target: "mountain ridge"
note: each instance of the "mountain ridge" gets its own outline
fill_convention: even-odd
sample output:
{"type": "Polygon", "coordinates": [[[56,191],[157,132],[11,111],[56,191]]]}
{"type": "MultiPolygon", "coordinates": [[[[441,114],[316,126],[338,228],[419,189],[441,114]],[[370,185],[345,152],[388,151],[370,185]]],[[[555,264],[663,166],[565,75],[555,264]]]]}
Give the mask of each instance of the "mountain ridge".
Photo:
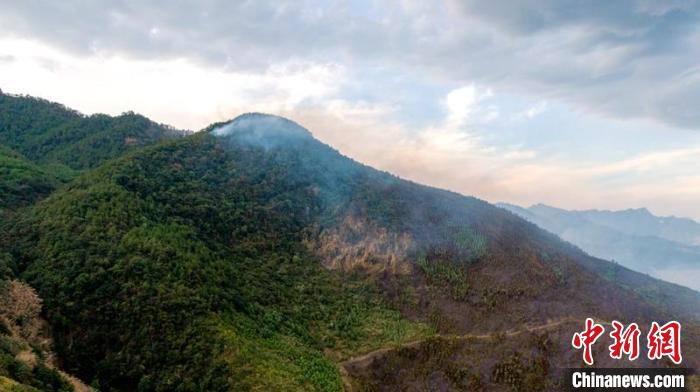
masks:
{"type": "Polygon", "coordinates": [[[156,123],[141,115],[129,112],[116,116],[101,114],[86,115],[57,103],[35,97],[0,93],[0,188],[3,192],[0,196],[0,214],[28,205],[44,197],[72,179],[82,171],[96,167],[106,161],[143,147],[168,139],[182,137],[185,132],[163,124],[156,123]]]}
{"type": "MultiPolygon", "coordinates": [[[[568,210],[551,206],[542,203],[538,203],[524,209],[531,210],[554,210],[587,216],[591,216],[599,222],[606,216],[615,216],[630,219],[634,219],[638,222],[641,221],[652,226],[644,228],[640,234],[652,235],[688,245],[700,245],[700,223],[691,218],[672,215],[662,216],[654,215],[647,207],[629,208],[621,210],[601,209],[592,209],[568,210]],[[662,226],[680,226],[686,231],[690,231],[691,235],[683,236],[673,235],[673,233],[663,233],[662,226]]],[[[514,204],[504,203],[496,203],[496,205],[500,205],[512,207],[514,204]]]]}
{"type": "Polygon", "coordinates": [[[700,246],[695,245],[693,227],[700,234],[700,224],[687,218],[657,217],[646,209],[632,209],[620,211],[588,210],[570,211],[540,204],[525,208],[505,203],[498,203],[501,207],[516,213],[527,219],[573,243],[592,255],[605,259],[618,261],[628,267],[688,286],[696,290],[700,290],[697,280],[700,275],[700,246]],[[691,233],[687,235],[678,235],[679,232],[691,233]]]}
{"type": "Polygon", "coordinates": [[[186,132],[167,125],[156,123],[142,115],[131,112],[126,112],[116,116],[101,114],[86,115],[57,103],[36,97],[7,94],[1,94],[0,99],[0,144],[17,151],[36,163],[60,163],[74,170],[89,169],[111,158],[119,156],[136,147],[148,145],[166,139],[180,137],[186,132]]]}

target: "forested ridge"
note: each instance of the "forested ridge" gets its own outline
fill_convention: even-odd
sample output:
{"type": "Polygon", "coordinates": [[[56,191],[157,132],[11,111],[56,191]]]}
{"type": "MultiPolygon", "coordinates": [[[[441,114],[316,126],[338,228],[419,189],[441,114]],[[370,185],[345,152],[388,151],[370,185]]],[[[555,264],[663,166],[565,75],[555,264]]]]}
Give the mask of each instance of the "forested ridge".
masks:
{"type": "Polygon", "coordinates": [[[186,133],[169,126],[155,123],[140,115],[130,112],[115,117],[101,114],[87,116],[59,104],[33,97],[0,93],[0,212],[30,204],[46,195],[84,170],[92,168],[110,159],[121,156],[130,151],[168,139],[180,137],[186,133]]]}
{"type": "Polygon", "coordinates": [[[358,348],[406,339],[428,331],[427,326],[402,320],[397,312],[388,308],[373,286],[361,279],[341,279],[320,267],[303,244],[305,229],[321,211],[298,155],[281,150],[272,159],[262,150],[224,144],[209,134],[201,134],[144,150],[141,154],[126,157],[82,176],[22,215],[8,236],[15,242],[10,251],[18,271],[45,299],[45,314],[53,329],[55,349],[67,369],[102,389],[185,390],[226,390],[266,385],[272,389],[309,388],[338,391],[342,386],[335,366],[322,352],[333,349],[339,357],[358,348]]]}
{"type": "Polygon", "coordinates": [[[34,162],[43,164],[47,163],[62,164],[74,170],[91,168],[109,159],[123,155],[126,151],[166,139],[182,136],[184,132],[162,124],[158,124],[136,113],[128,112],[115,117],[103,114],[96,114],[87,116],[58,104],[38,98],[5,94],[0,93],[0,144],[15,150],[34,162]]]}
{"type": "MultiPolygon", "coordinates": [[[[438,376],[446,389],[498,387],[515,390],[557,390],[561,367],[578,365],[581,356],[569,349],[571,332],[585,316],[641,322],[674,316],[686,322],[686,358],[697,358],[699,295],[592,257],[512,214],[477,199],[409,182],[353,161],[315,139],[309,131],[286,119],[251,113],[186,136],[134,114],[84,116],[43,100],[2,96],[0,136],[7,168],[0,182],[7,217],[0,225],[0,273],[6,281],[25,281],[43,300],[40,315],[46,321],[59,367],[101,390],[181,391],[382,389],[389,382],[403,382],[405,388],[416,388],[438,376]],[[427,340],[418,352],[404,350],[401,344],[438,336],[494,335],[496,350],[482,349],[481,354],[461,343],[427,340]],[[344,360],[379,349],[397,347],[371,369],[340,370],[344,360]],[[559,319],[573,320],[555,332],[533,329],[532,334],[504,334],[527,325],[545,325],[559,319]]],[[[0,377],[17,380],[9,361],[0,363],[0,377]]],[[[28,375],[19,383],[38,386],[42,379],[28,375]]],[[[17,341],[17,334],[5,328],[4,339],[17,341]]],[[[66,386],[60,383],[41,389],[58,390],[66,386]]]]}

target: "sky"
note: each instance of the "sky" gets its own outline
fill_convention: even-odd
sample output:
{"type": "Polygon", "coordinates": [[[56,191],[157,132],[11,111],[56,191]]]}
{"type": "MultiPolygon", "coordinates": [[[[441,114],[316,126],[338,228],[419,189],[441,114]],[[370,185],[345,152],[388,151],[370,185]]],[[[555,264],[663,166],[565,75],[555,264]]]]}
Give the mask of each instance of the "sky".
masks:
{"type": "Polygon", "coordinates": [[[525,205],[544,203],[568,209],[620,209],[646,207],[656,214],[700,218],[700,4],[696,1],[585,1],[572,0],[470,1],[264,1],[150,1],[108,0],[16,1],[0,0],[0,87],[5,93],[28,94],[59,102],[87,114],[135,111],[163,123],[195,131],[252,110],[283,115],[308,128],[316,137],[355,159],[409,179],[497,202],[502,201],[525,205]]]}

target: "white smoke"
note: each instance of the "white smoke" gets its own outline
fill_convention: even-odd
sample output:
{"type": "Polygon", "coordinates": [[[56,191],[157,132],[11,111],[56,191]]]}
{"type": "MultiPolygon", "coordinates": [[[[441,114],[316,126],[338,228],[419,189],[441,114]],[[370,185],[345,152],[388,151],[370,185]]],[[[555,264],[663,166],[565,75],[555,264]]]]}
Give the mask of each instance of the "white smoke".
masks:
{"type": "Polygon", "coordinates": [[[313,139],[310,132],[296,123],[283,117],[259,113],[248,113],[239,116],[230,122],[210,130],[212,134],[218,137],[229,137],[235,139],[236,142],[262,147],[267,150],[268,149],[290,143],[313,139]]]}

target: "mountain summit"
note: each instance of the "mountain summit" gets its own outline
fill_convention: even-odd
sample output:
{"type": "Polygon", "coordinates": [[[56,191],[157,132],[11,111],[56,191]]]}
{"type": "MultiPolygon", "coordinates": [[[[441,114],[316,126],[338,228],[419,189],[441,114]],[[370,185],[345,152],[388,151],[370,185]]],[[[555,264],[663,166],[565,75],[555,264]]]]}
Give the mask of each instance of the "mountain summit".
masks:
{"type": "Polygon", "coordinates": [[[248,113],[239,116],[229,122],[214,127],[209,131],[214,135],[220,137],[234,138],[241,142],[245,143],[252,146],[259,146],[267,149],[282,146],[286,144],[312,140],[314,138],[309,131],[298,124],[288,119],[282,117],[260,113],[248,113]]]}

